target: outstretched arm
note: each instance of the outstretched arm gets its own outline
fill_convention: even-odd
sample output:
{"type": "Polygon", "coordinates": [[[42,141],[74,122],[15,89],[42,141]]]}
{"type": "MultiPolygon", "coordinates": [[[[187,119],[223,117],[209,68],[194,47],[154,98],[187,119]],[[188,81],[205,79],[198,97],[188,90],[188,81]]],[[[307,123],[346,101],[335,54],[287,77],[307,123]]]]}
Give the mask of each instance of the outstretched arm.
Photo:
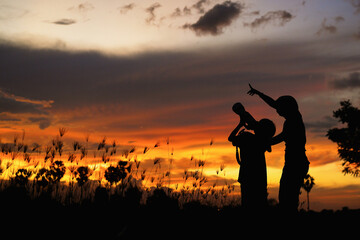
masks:
{"type": "Polygon", "coordinates": [[[256,94],[265,102],[270,106],[276,109],[276,107],[275,100],[261,92],[255,89],[250,85],[252,84],[249,84],[250,90],[248,92],[249,95],[254,96],[252,95],[256,94]]]}
{"type": "Polygon", "coordinates": [[[271,139],[271,145],[275,145],[283,141],[284,141],[284,135],[282,131],[281,133],[275,136],[271,139]]]}

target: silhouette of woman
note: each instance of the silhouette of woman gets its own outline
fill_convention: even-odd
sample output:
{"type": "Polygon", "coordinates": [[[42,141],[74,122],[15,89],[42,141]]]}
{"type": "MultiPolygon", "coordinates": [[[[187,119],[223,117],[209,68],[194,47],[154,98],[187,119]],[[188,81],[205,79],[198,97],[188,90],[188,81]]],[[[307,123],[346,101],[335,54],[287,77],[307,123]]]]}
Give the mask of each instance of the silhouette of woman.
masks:
{"type": "Polygon", "coordinates": [[[285,119],[282,132],[276,136],[272,138],[271,144],[273,145],[285,141],[285,163],[280,181],[279,196],[279,204],[282,210],[283,210],[287,213],[296,213],[298,209],[300,188],[307,173],[309,168],[309,162],[305,153],[306,135],[305,128],[302,117],[299,111],[297,101],[291,96],[282,96],[275,100],[261,92],[255,89],[249,84],[250,88],[248,94],[252,96],[256,94],[257,95],[270,106],[276,109],[277,113],[285,119]]]}
{"type": "Polygon", "coordinates": [[[276,131],[274,123],[268,119],[262,119],[258,122],[248,113],[240,103],[235,103],[232,110],[240,116],[240,122],[231,133],[228,139],[236,148],[236,157],[240,167],[238,180],[241,185],[241,197],[242,205],[246,210],[255,211],[261,211],[267,206],[267,177],[265,155],[265,150],[271,152],[271,140],[276,131]],[[245,128],[241,129],[243,127],[254,130],[254,134],[245,130],[245,128]],[[240,158],[238,154],[238,148],[240,148],[240,158]]]}

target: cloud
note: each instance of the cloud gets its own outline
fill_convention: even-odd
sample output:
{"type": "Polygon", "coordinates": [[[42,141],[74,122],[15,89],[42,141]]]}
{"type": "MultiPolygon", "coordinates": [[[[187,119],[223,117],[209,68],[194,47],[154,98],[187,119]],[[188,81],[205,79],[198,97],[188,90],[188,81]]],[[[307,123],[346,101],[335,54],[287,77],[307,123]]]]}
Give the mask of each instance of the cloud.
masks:
{"type": "Polygon", "coordinates": [[[40,129],[45,129],[51,125],[51,119],[47,117],[30,117],[28,120],[32,123],[36,123],[38,124],[40,129]]]}
{"type": "Polygon", "coordinates": [[[0,89],[0,121],[9,122],[27,122],[39,124],[39,129],[44,129],[50,126],[51,122],[49,117],[47,109],[51,107],[53,101],[41,100],[35,100],[22,97],[7,93],[0,89]]]}
{"type": "Polygon", "coordinates": [[[9,122],[7,121],[13,122],[17,122],[21,121],[21,119],[17,117],[10,115],[12,114],[4,113],[0,113],[0,121],[2,121],[9,122]]]}
{"type": "Polygon", "coordinates": [[[185,16],[187,15],[191,15],[191,9],[186,6],[185,6],[182,11],[180,8],[176,8],[172,14],[170,16],[174,18],[177,17],[185,16]]]}
{"type": "Polygon", "coordinates": [[[323,137],[324,136],[330,128],[335,127],[338,123],[338,121],[334,118],[330,116],[325,116],[322,120],[318,121],[310,122],[305,122],[306,129],[312,131],[310,132],[319,133],[324,133],[323,137]]]}
{"type": "Polygon", "coordinates": [[[208,5],[210,1],[208,0],[199,0],[199,1],[194,4],[193,4],[192,8],[197,9],[195,10],[199,11],[197,12],[202,14],[205,13],[205,9],[204,6],[205,4],[208,5]]]}
{"type": "Polygon", "coordinates": [[[341,16],[337,16],[335,19],[335,22],[338,23],[345,21],[345,18],[341,16]]]}
{"type": "Polygon", "coordinates": [[[320,35],[324,33],[328,33],[333,34],[337,32],[337,27],[333,25],[328,25],[326,24],[327,20],[328,19],[324,18],[321,24],[320,28],[317,32],[317,33],[315,34],[320,35]]]}
{"type": "Polygon", "coordinates": [[[268,12],[264,15],[260,17],[255,19],[253,22],[249,23],[244,23],[244,26],[251,27],[253,30],[262,26],[263,27],[269,24],[270,23],[272,23],[276,25],[283,26],[294,18],[294,16],[290,13],[284,10],[279,10],[277,11],[270,11],[268,12]]]}
{"type": "Polygon", "coordinates": [[[73,19],[69,19],[63,18],[65,19],[62,19],[52,22],[53,24],[62,25],[70,25],[75,23],[77,22],[73,19]]]}
{"type": "Polygon", "coordinates": [[[351,5],[355,8],[355,12],[353,13],[358,14],[360,13],[360,1],[358,0],[348,0],[351,1],[351,5]]]}
{"type": "Polygon", "coordinates": [[[27,113],[46,114],[45,108],[50,108],[53,101],[39,100],[34,100],[22,97],[7,93],[0,89],[0,112],[17,113],[27,113]]]}
{"type": "Polygon", "coordinates": [[[182,28],[188,28],[194,31],[198,36],[210,34],[215,36],[223,33],[223,28],[230,25],[234,19],[235,20],[238,17],[242,10],[243,6],[239,3],[228,1],[216,5],[202,16],[199,19],[196,23],[192,24],[185,24],[182,28]]]}
{"type": "Polygon", "coordinates": [[[161,7],[161,4],[160,4],[157,2],[153,4],[145,10],[149,15],[147,19],[146,17],[146,22],[149,24],[155,21],[156,17],[155,12],[156,9],[161,7]]]}
{"type": "Polygon", "coordinates": [[[90,3],[86,2],[84,3],[82,3],[78,5],[71,7],[67,10],[72,11],[77,11],[83,14],[84,14],[90,11],[94,10],[95,7],[90,3]]]}
{"type": "Polygon", "coordinates": [[[125,14],[129,11],[133,9],[134,9],[135,5],[134,3],[129,3],[131,4],[128,4],[118,8],[121,14],[125,14]]]}
{"type": "Polygon", "coordinates": [[[341,78],[339,78],[334,80],[329,83],[332,88],[339,89],[360,88],[360,72],[352,72],[354,73],[350,73],[348,76],[341,78]]]}
{"type": "MultiPolygon", "coordinates": [[[[320,91],[318,86],[324,86],[324,75],[329,74],[328,70],[335,72],[356,71],[360,58],[356,56],[329,57],[316,51],[325,43],[320,39],[314,43],[305,45],[301,42],[291,42],[278,44],[254,42],[245,46],[230,45],[223,48],[209,51],[168,52],[170,51],[144,53],[129,57],[123,56],[106,56],[96,52],[67,52],[58,50],[21,48],[14,46],[0,45],[0,63],[3,69],[0,73],[0,87],[16,93],[10,100],[18,105],[28,104],[25,111],[51,112],[53,124],[69,124],[100,132],[119,133],[127,140],[161,137],[175,135],[183,141],[187,138],[200,139],[205,135],[207,139],[221,135],[228,135],[228,130],[233,127],[231,107],[234,101],[242,102],[251,109],[258,118],[266,117],[272,119],[277,113],[269,110],[273,115],[266,115],[265,105],[259,107],[259,100],[246,95],[248,81],[261,90],[271,92],[271,96],[276,97],[290,93],[296,97],[304,95],[316,95],[320,91]],[[19,57],[21,57],[21,71],[19,71],[19,57]],[[43,107],[51,105],[49,110],[43,107]],[[89,110],[79,111],[85,108],[89,110]]],[[[318,114],[311,118],[311,122],[322,121],[322,117],[331,114],[333,108],[319,107],[318,114]]],[[[312,109],[313,102],[306,107],[312,109]]],[[[43,115],[30,117],[47,117],[43,115]]],[[[304,121],[308,119],[304,114],[304,121]]]]}

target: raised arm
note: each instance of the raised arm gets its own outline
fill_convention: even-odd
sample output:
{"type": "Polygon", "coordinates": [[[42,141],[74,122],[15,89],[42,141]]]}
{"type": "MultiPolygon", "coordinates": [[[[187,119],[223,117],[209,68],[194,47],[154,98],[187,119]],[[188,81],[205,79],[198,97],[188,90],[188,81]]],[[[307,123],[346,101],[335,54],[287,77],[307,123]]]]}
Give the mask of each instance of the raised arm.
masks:
{"type": "Polygon", "coordinates": [[[265,102],[270,106],[276,109],[276,107],[275,100],[261,92],[255,89],[250,85],[252,84],[249,84],[250,90],[248,92],[249,95],[254,96],[252,95],[256,94],[265,102]]]}
{"type": "Polygon", "coordinates": [[[248,129],[254,130],[257,124],[257,122],[254,118],[249,112],[245,111],[243,114],[244,122],[245,120],[246,126],[244,126],[248,129]]]}
{"type": "Polygon", "coordinates": [[[239,123],[231,133],[228,138],[228,141],[233,142],[235,139],[237,134],[242,126],[244,126],[243,122],[241,120],[239,123]]]}

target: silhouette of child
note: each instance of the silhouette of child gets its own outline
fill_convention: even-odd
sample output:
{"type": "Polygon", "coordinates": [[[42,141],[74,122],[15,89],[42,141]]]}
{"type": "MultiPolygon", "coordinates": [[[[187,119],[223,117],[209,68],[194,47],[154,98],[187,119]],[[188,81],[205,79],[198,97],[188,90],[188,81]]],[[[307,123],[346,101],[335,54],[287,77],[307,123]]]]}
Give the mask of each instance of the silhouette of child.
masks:
{"type": "Polygon", "coordinates": [[[276,109],[277,113],[285,119],[282,132],[276,136],[272,138],[271,144],[273,145],[285,141],[285,163],[280,181],[279,196],[279,204],[281,209],[289,213],[293,213],[297,212],[299,201],[299,195],[301,186],[309,168],[309,162],[305,153],[306,135],[305,128],[302,117],[299,111],[297,101],[291,96],[281,96],[275,101],[270,97],[255,89],[249,84],[250,88],[248,94],[252,96],[256,94],[270,106],[276,109]]]}
{"type": "Polygon", "coordinates": [[[262,119],[258,122],[248,113],[240,103],[235,103],[232,110],[240,116],[240,122],[230,135],[228,139],[236,148],[237,152],[236,157],[240,167],[238,180],[241,185],[241,197],[242,205],[245,209],[250,210],[260,211],[266,207],[267,203],[267,176],[265,154],[265,150],[271,152],[271,140],[276,131],[274,123],[268,119],[262,119]],[[243,127],[254,130],[254,134],[248,131],[243,131],[246,129],[239,130],[243,127]],[[238,147],[240,150],[240,158],[238,154],[238,147]]]}

